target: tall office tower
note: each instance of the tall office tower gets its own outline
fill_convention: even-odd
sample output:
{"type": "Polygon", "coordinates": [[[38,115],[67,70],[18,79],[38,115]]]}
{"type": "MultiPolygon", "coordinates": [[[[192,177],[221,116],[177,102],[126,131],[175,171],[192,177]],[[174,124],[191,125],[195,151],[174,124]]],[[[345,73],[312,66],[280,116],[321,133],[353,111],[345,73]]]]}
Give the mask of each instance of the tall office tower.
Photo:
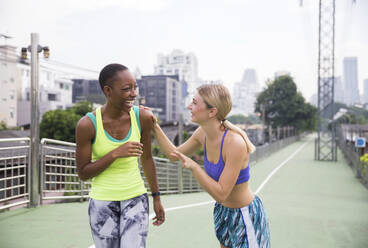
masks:
{"type": "Polygon", "coordinates": [[[363,103],[364,104],[368,103],[368,79],[365,79],[363,82],[364,88],[363,103]]]}
{"type": "Polygon", "coordinates": [[[154,75],[179,75],[179,81],[183,81],[187,82],[189,97],[187,98],[191,99],[195,92],[195,90],[198,86],[198,67],[197,60],[196,56],[192,53],[185,53],[180,50],[173,50],[169,55],[158,54],[157,59],[157,64],[154,68],[154,75]]]}
{"type": "Polygon", "coordinates": [[[349,105],[353,105],[355,103],[360,103],[359,93],[358,82],[358,77],[357,58],[355,57],[345,57],[343,61],[343,69],[344,87],[345,97],[344,95],[345,100],[344,102],[349,105]]]}
{"type": "Polygon", "coordinates": [[[255,104],[257,95],[260,91],[260,88],[258,82],[256,71],[253,69],[245,69],[243,76],[242,81],[234,84],[232,100],[233,100],[233,109],[232,114],[241,114],[246,115],[254,112],[255,104]]]}
{"type": "Polygon", "coordinates": [[[344,101],[344,90],[340,75],[339,77],[335,77],[334,86],[334,101],[337,102],[343,103],[344,101]]]}

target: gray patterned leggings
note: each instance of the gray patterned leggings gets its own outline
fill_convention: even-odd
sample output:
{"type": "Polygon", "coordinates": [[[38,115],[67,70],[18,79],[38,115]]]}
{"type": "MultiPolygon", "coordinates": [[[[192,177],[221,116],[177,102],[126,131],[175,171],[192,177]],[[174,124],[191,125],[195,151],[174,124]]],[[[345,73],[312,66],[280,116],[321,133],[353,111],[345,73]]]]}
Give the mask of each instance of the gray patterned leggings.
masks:
{"type": "Polygon", "coordinates": [[[105,201],[90,199],[89,206],[89,217],[93,240],[96,248],[144,248],[145,246],[148,229],[148,197],[146,193],[137,197],[123,201],[105,201]]]}

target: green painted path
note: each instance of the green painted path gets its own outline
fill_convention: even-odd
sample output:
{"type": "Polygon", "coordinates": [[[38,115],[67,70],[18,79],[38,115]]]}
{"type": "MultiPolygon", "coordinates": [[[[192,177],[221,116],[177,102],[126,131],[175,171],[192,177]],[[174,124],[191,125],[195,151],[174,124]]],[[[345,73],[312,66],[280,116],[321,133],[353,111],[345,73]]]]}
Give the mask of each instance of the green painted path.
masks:
{"type": "MultiPolygon", "coordinates": [[[[269,218],[271,231],[271,247],[276,248],[302,248],[306,247],[335,248],[345,247],[358,248],[368,248],[368,190],[354,178],[354,173],[340,155],[338,163],[330,162],[318,162],[313,160],[314,144],[310,136],[279,151],[251,167],[251,187],[255,192],[275,168],[279,168],[266,183],[258,194],[263,201],[269,218]],[[299,149],[293,158],[289,157],[299,149]]],[[[30,248],[35,247],[72,248],[76,247],[87,248],[93,244],[89,228],[87,212],[87,202],[48,205],[33,209],[18,209],[0,214],[0,248],[30,248]]],[[[213,230],[212,213],[213,203],[177,209],[175,208],[213,200],[205,193],[161,196],[165,208],[169,209],[166,213],[167,221],[160,227],[150,226],[149,235],[147,243],[147,248],[158,248],[219,247],[213,230]]]]}

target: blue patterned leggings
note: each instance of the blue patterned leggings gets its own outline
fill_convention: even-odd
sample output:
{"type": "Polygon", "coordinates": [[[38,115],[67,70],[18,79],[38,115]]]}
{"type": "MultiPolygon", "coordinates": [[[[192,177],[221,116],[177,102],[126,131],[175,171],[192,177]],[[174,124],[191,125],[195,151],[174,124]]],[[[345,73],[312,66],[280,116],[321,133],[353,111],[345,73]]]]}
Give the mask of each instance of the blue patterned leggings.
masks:
{"type": "Polygon", "coordinates": [[[228,208],[218,203],[215,204],[214,213],[214,220],[216,236],[222,245],[228,248],[270,248],[270,236],[268,220],[261,200],[256,195],[251,204],[242,208],[228,208]]]}
{"type": "Polygon", "coordinates": [[[145,246],[148,229],[148,197],[146,193],[137,197],[123,201],[105,201],[90,199],[89,206],[89,217],[93,240],[96,248],[144,248],[145,246]]]}

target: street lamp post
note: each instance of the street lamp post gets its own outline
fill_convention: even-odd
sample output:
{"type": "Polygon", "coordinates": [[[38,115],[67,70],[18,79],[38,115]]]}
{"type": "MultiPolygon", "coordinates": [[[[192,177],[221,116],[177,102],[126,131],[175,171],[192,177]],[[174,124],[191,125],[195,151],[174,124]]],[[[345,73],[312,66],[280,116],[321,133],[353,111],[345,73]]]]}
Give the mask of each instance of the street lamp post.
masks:
{"type": "Polygon", "coordinates": [[[40,158],[39,148],[40,142],[40,131],[39,127],[40,117],[40,112],[39,107],[40,103],[39,84],[39,57],[38,53],[44,51],[44,57],[47,58],[49,57],[49,47],[41,47],[39,44],[39,33],[31,33],[31,44],[28,48],[22,48],[22,59],[26,59],[28,50],[31,54],[31,80],[30,95],[31,107],[30,111],[31,115],[31,157],[29,166],[30,172],[31,170],[29,184],[30,207],[36,207],[39,202],[39,180],[40,158]]]}

